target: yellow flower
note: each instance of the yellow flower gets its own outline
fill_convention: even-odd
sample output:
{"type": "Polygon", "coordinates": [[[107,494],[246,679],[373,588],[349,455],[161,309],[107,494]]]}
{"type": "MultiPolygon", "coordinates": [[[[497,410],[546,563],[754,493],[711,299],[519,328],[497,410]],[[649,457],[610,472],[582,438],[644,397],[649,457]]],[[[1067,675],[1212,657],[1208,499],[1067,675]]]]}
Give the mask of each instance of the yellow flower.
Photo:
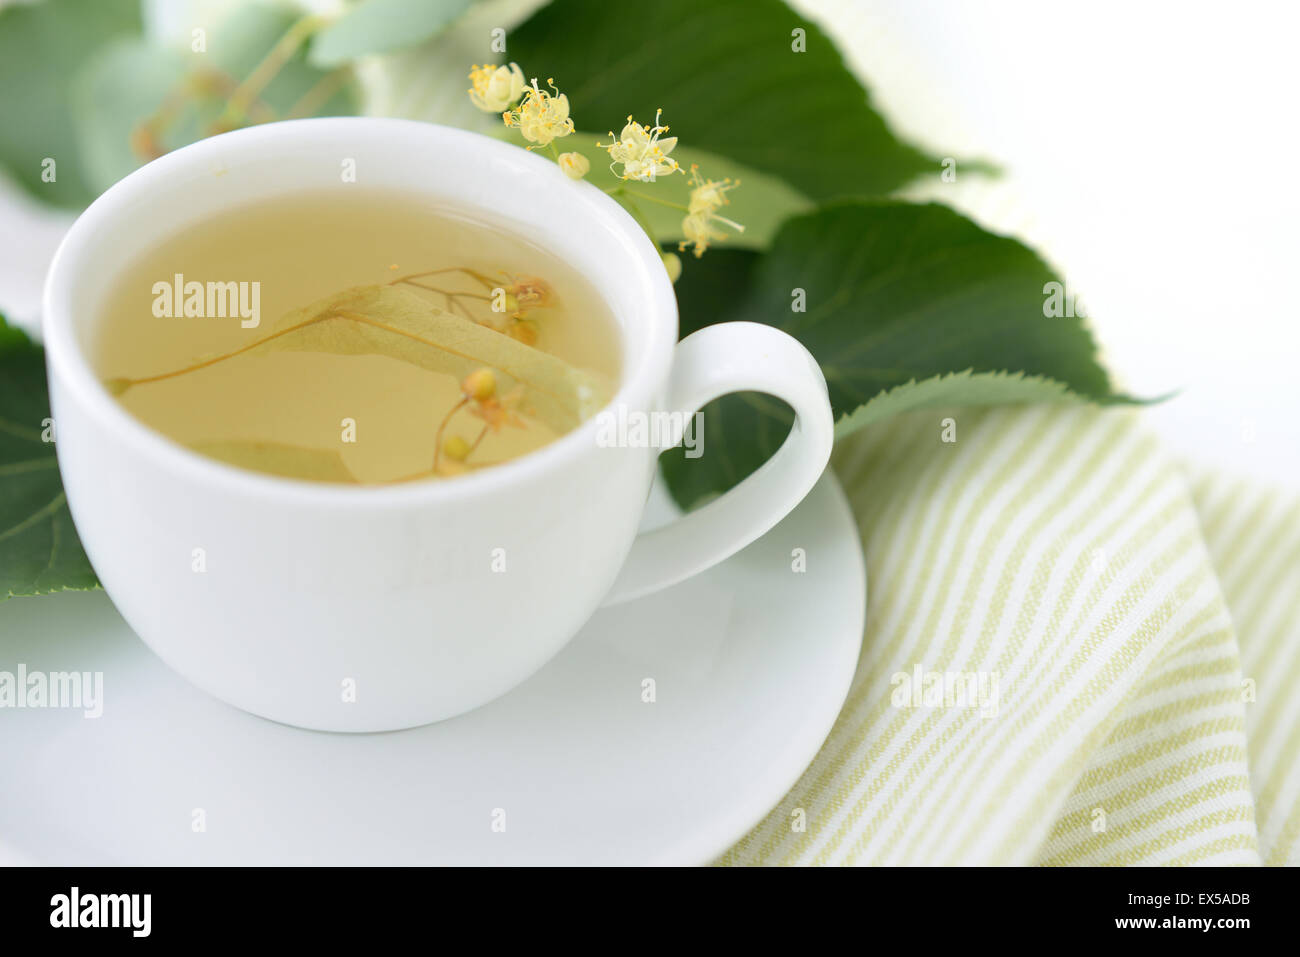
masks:
{"type": "Polygon", "coordinates": [[[609,144],[596,144],[608,151],[611,157],[611,171],[617,163],[624,165],[620,177],[625,180],[653,181],[659,176],[679,171],[679,164],[668,156],[678,142],[676,137],[661,139],[661,134],[669,128],[660,124],[661,109],[656,114],[655,127],[649,127],[636,123],[631,115],[616,141],[609,144]]]}
{"type": "Polygon", "coordinates": [[[487,112],[500,113],[519,99],[525,88],[525,78],[517,64],[511,63],[508,67],[490,65],[474,66],[468,77],[473,85],[468,92],[474,106],[487,112]]]}
{"type": "Polygon", "coordinates": [[[526,424],[517,413],[523,398],[523,387],[517,387],[510,392],[499,397],[493,396],[474,401],[469,408],[470,413],[484,421],[485,425],[493,432],[499,432],[503,426],[508,425],[525,429],[526,424]]]}
{"type": "Polygon", "coordinates": [[[739,182],[726,179],[720,181],[702,180],[696,166],[691,167],[692,190],[688,202],[688,213],[682,222],[682,230],[685,238],[679,245],[679,251],[692,246],[696,258],[700,258],[712,242],[725,240],[729,235],[714,224],[720,222],[739,232],[743,232],[744,226],[718,214],[717,210],[730,203],[725,194],[739,186],[739,182]]]}
{"type": "Polygon", "coordinates": [[[448,437],[443,444],[443,451],[452,461],[463,462],[473,450],[469,442],[462,437],[453,435],[448,437]]]}
{"type": "Polygon", "coordinates": [[[495,376],[489,368],[481,368],[465,377],[461,384],[461,391],[467,400],[482,401],[489,399],[495,394],[496,388],[495,376]]]}
{"type": "Polygon", "coordinates": [[[574,123],[570,117],[567,97],[556,89],[552,78],[547,81],[554,93],[540,90],[534,77],[531,87],[524,90],[524,98],[517,109],[503,113],[503,119],[507,127],[517,127],[525,139],[541,147],[547,146],[555,139],[570,135],[574,130],[574,123]]]}
{"type": "Polygon", "coordinates": [[[553,294],[551,287],[545,280],[539,277],[516,277],[507,290],[507,295],[515,299],[515,308],[512,312],[519,315],[531,308],[543,308],[550,304],[553,294]]]}
{"type": "Polygon", "coordinates": [[[567,176],[575,180],[582,179],[590,169],[590,162],[583,154],[576,152],[565,152],[558,157],[558,163],[560,167],[567,176]]]}

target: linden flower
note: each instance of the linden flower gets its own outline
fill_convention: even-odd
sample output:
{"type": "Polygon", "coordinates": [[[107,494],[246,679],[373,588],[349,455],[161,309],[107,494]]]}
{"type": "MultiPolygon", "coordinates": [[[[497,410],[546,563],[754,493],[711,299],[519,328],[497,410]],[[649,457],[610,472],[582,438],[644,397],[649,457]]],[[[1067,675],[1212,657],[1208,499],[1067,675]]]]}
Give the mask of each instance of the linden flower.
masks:
{"type": "MultiPolygon", "coordinates": [[[[499,431],[503,425],[527,427],[515,412],[524,398],[521,386],[504,395],[498,395],[496,379],[491,370],[485,367],[476,370],[464,378],[460,387],[471,414],[483,420],[492,431],[499,431]]],[[[455,459],[455,450],[444,447],[445,451],[455,459]]]]}
{"type": "Polygon", "coordinates": [[[655,126],[649,127],[636,123],[631,115],[616,141],[609,144],[596,144],[608,151],[611,157],[610,168],[613,172],[615,164],[623,164],[623,171],[620,175],[623,180],[653,181],[660,175],[666,175],[680,170],[678,163],[668,156],[678,142],[676,137],[660,139],[661,134],[669,129],[659,123],[662,110],[656,112],[655,126]]]}
{"type": "Polygon", "coordinates": [[[547,80],[554,93],[540,90],[534,77],[531,87],[524,90],[524,98],[516,110],[503,112],[503,119],[506,127],[517,127],[525,139],[541,147],[548,146],[553,140],[572,134],[575,125],[569,115],[569,104],[566,95],[559,93],[552,79],[547,80]]]}
{"type": "Polygon", "coordinates": [[[576,152],[565,152],[558,157],[558,163],[565,175],[572,179],[580,180],[590,171],[590,161],[583,154],[576,152]]]}
{"type": "Polygon", "coordinates": [[[468,91],[472,104],[485,112],[500,113],[518,100],[523,93],[526,86],[524,75],[517,64],[512,63],[508,66],[475,65],[468,77],[474,86],[468,91]]]}
{"type": "Polygon", "coordinates": [[[718,228],[714,223],[722,223],[739,232],[743,232],[744,226],[716,213],[718,209],[730,203],[725,194],[741,184],[726,179],[720,181],[704,180],[700,177],[697,167],[691,166],[691,182],[693,186],[688,203],[688,213],[682,222],[682,230],[685,238],[679,245],[679,251],[692,247],[696,258],[700,258],[712,242],[725,240],[729,234],[718,228]]]}
{"type": "Polygon", "coordinates": [[[498,432],[505,425],[525,428],[526,424],[516,413],[523,399],[522,386],[517,388],[499,397],[495,396],[473,402],[469,410],[471,414],[481,419],[491,431],[498,432]]]}
{"type": "Polygon", "coordinates": [[[549,306],[552,302],[553,292],[549,284],[541,277],[511,277],[510,284],[493,290],[493,295],[501,298],[494,300],[493,311],[508,314],[512,319],[517,320],[524,318],[530,310],[549,306]]]}
{"type": "Polygon", "coordinates": [[[550,285],[543,279],[539,277],[520,277],[515,280],[506,292],[514,299],[516,306],[515,314],[521,314],[528,309],[544,307],[550,303],[553,294],[550,285]]]}
{"type": "Polygon", "coordinates": [[[495,376],[489,368],[481,368],[467,375],[461,384],[461,390],[466,400],[479,401],[491,398],[496,393],[496,383],[495,376]]]}

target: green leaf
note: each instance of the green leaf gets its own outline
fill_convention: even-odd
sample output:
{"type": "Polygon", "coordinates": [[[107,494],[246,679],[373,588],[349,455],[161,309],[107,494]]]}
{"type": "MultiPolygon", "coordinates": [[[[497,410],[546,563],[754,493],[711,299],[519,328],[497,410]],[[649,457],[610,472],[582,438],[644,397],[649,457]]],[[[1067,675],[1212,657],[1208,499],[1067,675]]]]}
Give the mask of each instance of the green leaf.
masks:
{"type": "Polygon", "coordinates": [[[152,157],[140,149],[139,133],[147,123],[160,153],[175,149],[221,130],[293,115],[337,115],[355,112],[356,101],[349,74],[334,76],[309,64],[301,48],[290,57],[257,96],[247,113],[225,113],[231,94],[302,18],[294,9],[263,3],[248,3],[237,8],[209,32],[206,52],[196,53],[157,47],[138,37],[121,38],[103,48],[84,65],[72,87],[71,105],[77,138],[89,185],[99,193],[152,157]]]}
{"type": "MultiPolygon", "coordinates": [[[[1096,359],[1093,338],[1079,319],[1050,315],[1049,296],[1058,278],[1032,251],[1014,239],[992,234],[944,206],[854,202],[832,205],[787,222],[766,254],[737,250],[710,250],[694,269],[686,269],[676,288],[684,335],[718,321],[742,319],[775,325],[803,341],[825,372],[839,436],[905,409],[933,406],[1052,401],[1075,397],[1104,402],[1121,401],[1096,359]]],[[[675,499],[690,507],[732,486],[768,458],[787,434],[793,417],[786,404],[765,395],[740,394],[711,403],[704,412],[702,457],[686,460],[679,449],[663,456],[664,470],[675,499]]]]}
{"type": "MultiPolygon", "coordinates": [[[[182,84],[186,71],[186,57],[174,51],[158,49],[141,38],[131,37],[111,42],[88,63],[72,93],[72,112],[85,175],[94,196],[136,169],[145,160],[133,147],[132,132],[138,124],[157,111],[166,98],[182,84]]],[[[173,149],[199,138],[199,116],[188,110],[159,141],[164,149],[173,149]]],[[[215,116],[216,108],[208,108],[209,119],[215,116]]]]}
{"type": "Polygon", "coordinates": [[[43,350],[0,317],[0,600],[72,589],[84,590],[98,587],[97,578],[80,544],[67,507],[56,462],[54,443],[43,440],[50,435],[50,417],[43,350]]]}
{"type": "Polygon", "coordinates": [[[572,117],[580,128],[619,131],[630,113],[640,122],[652,125],[657,108],[683,146],[709,151],[779,178],[815,201],[844,196],[882,196],[924,173],[939,172],[939,162],[895,138],[825,33],[778,0],[659,0],[630,9],[607,0],[555,0],[511,33],[508,58],[519,63],[528,78],[553,79],[569,99],[572,117]],[[795,29],[806,30],[806,52],[793,51],[795,29]]]}
{"type": "Polygon", "coordinates": [[[361,0],[340,18],[315,36],[312,42],[309,55],[310,62],[318,66],[333,67],[364,55],[389,53],[415,45],[436,35],[453,22],[471,5],[472,0],[361,0]]]}
{"type": "Polygon", "coordinates": [[[1079,398],[1062,383],[1045,377],[1005,372],[974,372],[969,369],[960,372],[934,376],[920,381],[914,381],[881,393],[837,421],[835,427],[836,438],[841,438],[869,425],[894,415],[925,408],[1068,402],[1079,398]]]}
{"type": "MultiPolygon", "coordinates": [[[[272,2],[246,2],[237,7],[210,32],[207,54],[192,54],[192,62],[197,68],[213,67],[240,82],[255,70],[283,37],[296,27],[305,40],[311,36],[311,24],[304,22],[302,10],[292,4],[272,2]]],[[[303,43],[284,64],[259,96],[259,100],[282,118],[310,91],[332,73],[350,79],[350,71],[324,70],[308,61],[308,43],[303,43]]],[[[318,104],[309,113],[313,116],[347,115],[356,111],[358,102],[356,89],[346,82],[329,98],[318,104]]]]}
{"type": "Polygon", "coordinates": [[[138,35],[141,29],[140,0],[46,0],[36,4],[11,4],[0,11],[0,164],[25,188],[44,201],[67,207],[82,207],[99,192],[82,169],[71,117],[72,83],[79,66],[100,47],[122,37],[138,35]],[[42,163],[48,158],[55,162],[53,182],[44,181],[42,163]]]}

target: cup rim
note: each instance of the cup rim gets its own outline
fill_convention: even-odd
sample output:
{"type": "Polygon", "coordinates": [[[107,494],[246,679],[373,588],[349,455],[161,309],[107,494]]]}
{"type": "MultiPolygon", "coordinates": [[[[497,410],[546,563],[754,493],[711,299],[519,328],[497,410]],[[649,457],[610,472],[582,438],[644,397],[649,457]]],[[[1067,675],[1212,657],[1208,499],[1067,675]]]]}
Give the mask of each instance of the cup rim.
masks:
{"type": "MultiPolygon", "coordinates": [[[[571,181],[554,163],[516,146],[479,133],[415,120],[366,117],[335,117],[278,121],[221,134],[177,149],[137,169],[106,190],[79,216],[59,245],[47,274],[43,292],[42,325],[51,389],[56,378],[93,416],[99,425],[173,473],[223,487],[232,492],[280,498],[303,504],[380,507],[462,500],[496,492],[565,466],[585,450],[596,450],[600,412],[617,406],[644,407],[667,378],[679,327],[675,295],[658,250],[629,213],[592,183],[571,181]],[[402,483],[355,485],[309,481],[247,470],[203,456],[144,424],[113,398],[93,370],[72,325],[71,292],[64,274],[76,275],[78,265],[137,199],[144,198],[157,178],[201,169],[213,159],[255,154],[313,135],[377,138],[427,137],[429,148],[450,148],[510,165],[512,174],[533,181],[543,188],[565,188],[573,190],[572,223],[585,219],[613,227],[623,234],[638,266],[634,280],[642,284],[647,306],[643,348],[624,351],[618,390],[605,406],[569,432],[542,447],[473,475],[402,483]]],[[[604,267],[604,259],[577,265],[578,272],[604,267]]]]}

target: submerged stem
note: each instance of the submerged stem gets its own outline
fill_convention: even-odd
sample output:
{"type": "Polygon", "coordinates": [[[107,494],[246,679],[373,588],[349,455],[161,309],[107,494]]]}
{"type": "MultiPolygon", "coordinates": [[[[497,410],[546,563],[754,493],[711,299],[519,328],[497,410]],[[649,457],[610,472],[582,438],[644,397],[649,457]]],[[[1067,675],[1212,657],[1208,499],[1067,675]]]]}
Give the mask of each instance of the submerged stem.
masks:
{"type": "Polygon", "coordinates": [[[489,289],[495,288],[491,280],[474,270],[467,267],[446,267],[407,275],[391,280],[389,284],[393,285],[430,276],[456,272],[468,275],[489,289]]]}
{"type": "Polygon", "coordinates": [[[334,318],[335,314],[327,314],[310,319],[274,333],[231,352],[220,355],[171,372],[135,379],[126,378],[118,381],[131,386],[151,383],[164,380],[208,367],[239,355],[275,339],[310,326],[329,318],[334,318]]]}
{"type": "MultiPolygon", "coordinates": [[[[466,406],[470,400],[466,396],[450,409],[439,425],[435,435],[435,449],[433,461],[433,471],[437,473],[440,466],[440,457],[442,449],[444,431],[451,419],[458,411],[466,406]]],[[[475,448],[479,442],[475,441],[475,448]]],[[[480,434],[480,442],[482,437],[480,434]]]]}
{"type": "MultiPolygon", "coordinates": [[[[448,345],[430,340],[400,328],[353,311],[338,309],[322,314],[266,336],[238,349],[171,372],[135,379],[125,378],[114,381],[127,387],[161,381],[204,368],[240,355],[273,340],[325,321],[342,318],[401,336],[441,350],[454,356],[472,361],[481,361],[477,357],[458,350],[448,345]]],[[[496,368],[515,379],[523,378],[519,370],[497,364],[496,368]]],[[[534,383],[530,387],[537,391],[555,395],[552,391],[534,383]]]]}
{"type": "Polygon", "coordinates": [[[479,435],[471,445],[466,457],[472,454],[476,450],[483,440],[490,429],[489,425],[485,424],[480,431],[479,435]]]}

